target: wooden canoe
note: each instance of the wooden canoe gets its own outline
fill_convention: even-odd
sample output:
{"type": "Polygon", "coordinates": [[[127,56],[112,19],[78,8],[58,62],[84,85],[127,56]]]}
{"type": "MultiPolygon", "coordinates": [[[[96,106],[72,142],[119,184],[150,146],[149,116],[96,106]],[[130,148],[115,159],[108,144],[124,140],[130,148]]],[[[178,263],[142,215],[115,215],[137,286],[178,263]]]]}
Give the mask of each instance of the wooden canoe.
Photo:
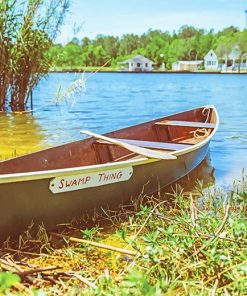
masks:
{"type": "Polygon", "coordinates": [[[13,234],[17,234],[25,230],[32,221],[39,223],[43,222],[48,229],[53,227],[57,224],[66,222],[96,207],[109,205],[115,206],[128,199],[137,196],[142,192],[150,194],[174,182],[187,174],[203,161],[208,152],[210,141],[218,128],[218,115],[214,106],[204,106],[191,110],[182,112],[130,127],[108,133],[103,136],[84,131],[87,135],[93,135],[93,137],[51,148],[27,155],[0,162],[0,233],[1,239],[13,234]]]}

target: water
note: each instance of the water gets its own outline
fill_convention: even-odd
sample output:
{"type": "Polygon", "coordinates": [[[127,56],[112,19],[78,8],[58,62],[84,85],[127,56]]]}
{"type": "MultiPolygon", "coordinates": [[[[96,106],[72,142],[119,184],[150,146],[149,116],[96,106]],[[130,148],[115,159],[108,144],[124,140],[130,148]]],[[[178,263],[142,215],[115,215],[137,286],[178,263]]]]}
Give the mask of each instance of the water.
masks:
{"type": "MultiPolygon", "coordinates": [[[[241,177],[242,169],[247,167],[247,75],[189,74],[131,74],[109,73],[99,73],[86,80],[87,93],[77,97],[75,107],[68,103],[62,103],[58,106],[53,105],[47,106],[33,114],[0,115],[0,149],[2,158],[18,155],[83,138],[79,133],[80,129],[88,129],[97,133],[101,133],[128,126],[206,104],[213,104],[217,107],[220,117],[220,124],[219,129],[211,143],[211,164],[215,169],[216,182],[221,184],[230,183],[235,179],[241,177]]],[[[50,74],[48,78],[41,81],[34,93],[34,108],[38,108],[47,104],[55,96],[60,84],[64,90],[72,83],[74,79],[79,78],[80,74],[59,73],[61,74],[50,74]]]]}

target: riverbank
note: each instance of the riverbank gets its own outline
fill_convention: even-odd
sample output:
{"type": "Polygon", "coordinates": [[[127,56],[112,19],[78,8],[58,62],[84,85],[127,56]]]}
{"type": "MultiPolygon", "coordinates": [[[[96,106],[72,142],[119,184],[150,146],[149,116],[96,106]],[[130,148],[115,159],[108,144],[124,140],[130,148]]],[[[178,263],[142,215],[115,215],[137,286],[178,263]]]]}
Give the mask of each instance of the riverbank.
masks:
{"type": "Polygon", "coordinates": [[[209,188],[203,189],[202,184],[198,184],[196,190],[192,193],[188,193],[177,187],[177,191],[157,196],[141,196],[130,204],[124,205],[116,211],[106,211],[96,215],[90,220],[86,216],[83,221],[88,223],[88,228],[82,228],[80,221],[74,221],[70,224],[62,225],[56,233],[49,233],[41,226],[36,237],[31,237],[31,228],[19,239],[18,243],[7,241],[1,250],[0,266],[2,271],[8,271],[9,273],[0,272],[0,292],[4,295],[35,295],[39,292],[43,295],[175,295],[246,295],[247,289],[246,283],[247,275],[246,264],[247,253],[246,216],[247,177],[245,174],[241,180],[235,182],[227,191],[217,188],[209,188]]]}

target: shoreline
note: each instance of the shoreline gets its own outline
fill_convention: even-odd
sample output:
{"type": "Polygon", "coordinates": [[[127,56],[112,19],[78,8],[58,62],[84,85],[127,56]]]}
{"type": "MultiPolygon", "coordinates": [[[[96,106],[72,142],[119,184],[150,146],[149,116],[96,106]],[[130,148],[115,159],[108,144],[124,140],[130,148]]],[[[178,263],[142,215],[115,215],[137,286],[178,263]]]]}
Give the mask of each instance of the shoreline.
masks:
{"type": "Polygon", "coordinates": [[[86,70],[80,69],[70,69],[66,70],[52,70],[48,72],[51,73],[90,73],[94,72],[101,73],[107,73],[126,74],[211,74],[215,75],[218,74],[227,75],[231,74],[236,75],[247,75],[247,71],[245,72],[223,72],[217,71],[213,72],[209,71],[200,71],[196,72],[188,71],[155,71],[135,72],[125,71],[107,70],[103,70],[97,71],[85,69],[86,70]]]}

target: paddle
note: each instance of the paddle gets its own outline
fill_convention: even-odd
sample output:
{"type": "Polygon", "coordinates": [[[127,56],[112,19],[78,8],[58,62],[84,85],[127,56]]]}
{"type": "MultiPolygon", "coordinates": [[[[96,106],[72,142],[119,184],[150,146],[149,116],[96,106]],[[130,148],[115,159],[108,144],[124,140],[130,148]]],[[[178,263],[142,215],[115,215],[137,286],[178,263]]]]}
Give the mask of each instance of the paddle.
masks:
{"type": "Polygon", "coordinates": [[[103,140],[108,142],[122,147],[137,154],[145,156],[149,158],[161,159],[168,160],[176,159],[177,157],[168,153],[159,151],[157,151],[141,147],[136,146],[131,144],[125,143],[118,140],[101,135],[97,134],[87,130],[81,130],[80,132],[81,134],[85,134],[93,137],[99,139],[103,140]]]}

